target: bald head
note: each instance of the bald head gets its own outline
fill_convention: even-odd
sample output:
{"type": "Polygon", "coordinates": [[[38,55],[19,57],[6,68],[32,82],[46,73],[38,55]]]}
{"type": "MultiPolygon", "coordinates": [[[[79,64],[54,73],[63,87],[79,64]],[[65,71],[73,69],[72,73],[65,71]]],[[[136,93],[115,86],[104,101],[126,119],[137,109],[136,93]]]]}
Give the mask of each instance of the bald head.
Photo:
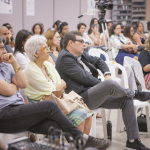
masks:
{"type": "Polygon", "coordinates": [[[2,31],[8,29],[4,26],[0,26],[0,36],[1,34],[2,31]]]}
{"type": "Polygon", "coordinates": [[[0,36],[1,36],[6,40],[6,44],[9,44],[9,33],[8,29],[4,26],[0,26],[0,36]]]}

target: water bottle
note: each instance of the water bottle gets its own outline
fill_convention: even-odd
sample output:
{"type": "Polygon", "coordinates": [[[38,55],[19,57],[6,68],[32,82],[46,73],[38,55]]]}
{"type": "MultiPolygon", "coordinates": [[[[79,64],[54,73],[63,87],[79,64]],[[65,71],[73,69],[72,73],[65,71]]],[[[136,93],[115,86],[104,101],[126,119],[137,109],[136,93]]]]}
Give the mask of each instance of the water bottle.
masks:
{"type": "Polygon", "coordinates": [[[112,140],[112,125],[111,121],[107,121],[107,135],[109,140],[112,140]]]}

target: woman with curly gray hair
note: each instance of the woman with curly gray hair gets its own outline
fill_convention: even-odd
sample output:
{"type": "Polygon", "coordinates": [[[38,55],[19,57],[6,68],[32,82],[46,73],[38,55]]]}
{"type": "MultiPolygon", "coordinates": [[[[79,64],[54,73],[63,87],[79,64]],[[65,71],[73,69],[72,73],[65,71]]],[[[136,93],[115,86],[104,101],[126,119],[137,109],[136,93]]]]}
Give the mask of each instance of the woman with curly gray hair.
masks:
{"type": "MultiPolygon", "coordinates": [[[[47,42],[46,38],[42,36],[36,35],[37,36],[33,36],[26,42],[25,46],[25,50],[31,62],[29,63],[24,72],[25,75],[28,83],[28,85],[25,91],[28,97],[30,102],[37,102],[45,100],[49,100],[52,92],[58,90],[62,90],[63,93],[65,91],[66,85],[65,81],[61,79],[57,71],[54,66],[50,63],[46,61],[48,59],[50,51],[46,42],[47,42]]],[[[68,118],[73,124],[75,126],[84,133],[88,135],[89,135],[90,130],[92,121],[92,113],[89,112],[83,108],[79,106],[76,110],[67,115],[68,118]]]]}
{"type": "Polygon", "coordinates": [[[149,90],[150,90],[150,35],[149,35],[146,40],[145,45],[145,50],[144,50],[140,53],[139,60],[140,63],[142,67],[145,81],[146,88],[149,90]]]}

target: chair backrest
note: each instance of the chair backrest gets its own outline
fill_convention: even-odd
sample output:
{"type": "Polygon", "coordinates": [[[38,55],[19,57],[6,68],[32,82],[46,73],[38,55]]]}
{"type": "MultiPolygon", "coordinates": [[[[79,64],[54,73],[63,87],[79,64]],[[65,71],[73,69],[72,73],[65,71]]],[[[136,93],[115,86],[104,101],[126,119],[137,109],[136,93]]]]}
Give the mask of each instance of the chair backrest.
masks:
{"type": "Polygon", "coordinates": [[[109,62],[109,57],[107,53],[100,49],[96,48],[93,48],[89,50],[89,55],[93,56],[100,57],[100,56],[102,53],[105,57],[107,62],[108,60],[109,62]]]}
{"type": "Polygon", "coordinates": [[[125,56],[124,59],[124,66],[127,72],[128,76],[129,88],[133,90],[137,89],[136,81],[139,83],[140,83],[142,89],[140,90],[144,90],[146,89],[145,84],[144,77],[141,64],[140,65],[139,61],[136,60],[127,56],[125,56]],[[135,86],[136,88],[132,87],[135,86]]]}
{"type": "Polygon", "coordinates": [[[123,86],[126,88],[128,88],[129,87],[128,82],[127,74],[125,68],[121,65],[115,62],[111,61],[106,61],[106,63],[108,66],[111,73],[111,75],[112,79],[116,81],[116,68],[120,69],[122,72],[122,74],[124,74],[123,82],[123,86]]]}

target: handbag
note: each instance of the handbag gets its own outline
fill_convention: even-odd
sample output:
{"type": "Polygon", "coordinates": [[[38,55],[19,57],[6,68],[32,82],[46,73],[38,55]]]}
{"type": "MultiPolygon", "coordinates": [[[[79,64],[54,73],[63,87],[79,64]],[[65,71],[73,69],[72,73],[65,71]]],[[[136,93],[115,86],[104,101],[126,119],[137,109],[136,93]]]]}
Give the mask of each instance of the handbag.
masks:
{"type": "Polygon", "coordinates": [[[82,97],[73,91],[69,92],[71,93],[66,94],[62,94],[62,91],[60,90],[58,91],[53,91],[51,95],[50,100],[54,101],[65,115],[69,114],[79,107],[80,106],[86,110],[91,113],[92,112],[87,106],[82,99],[82,97]]]}
{"type": "Polygon", "coordinates": [[[133,49],[134,48],[129,48],[127,49],[121,49],[123,50],[127,52],[127,53],[134,54],[135,53],[133,49]]]}
{"type": "MultiPolygon", "coordinates": [[[[126,49],[121,49],[123,50],[127,52],[127,53],[134,54],[135,53],[133,49],[134,48],[128,48],[126,49]]],[[[119,41],[123,44],[125,43],[121,40],[119,41]]]]}
{"type": "Polygon", "coordinates": [[[147,126],[146,115],[142,114],[141,115],[137,117],[137,121],[139,129],[139,131],[146,132],[147,132],[147,126]]]}

